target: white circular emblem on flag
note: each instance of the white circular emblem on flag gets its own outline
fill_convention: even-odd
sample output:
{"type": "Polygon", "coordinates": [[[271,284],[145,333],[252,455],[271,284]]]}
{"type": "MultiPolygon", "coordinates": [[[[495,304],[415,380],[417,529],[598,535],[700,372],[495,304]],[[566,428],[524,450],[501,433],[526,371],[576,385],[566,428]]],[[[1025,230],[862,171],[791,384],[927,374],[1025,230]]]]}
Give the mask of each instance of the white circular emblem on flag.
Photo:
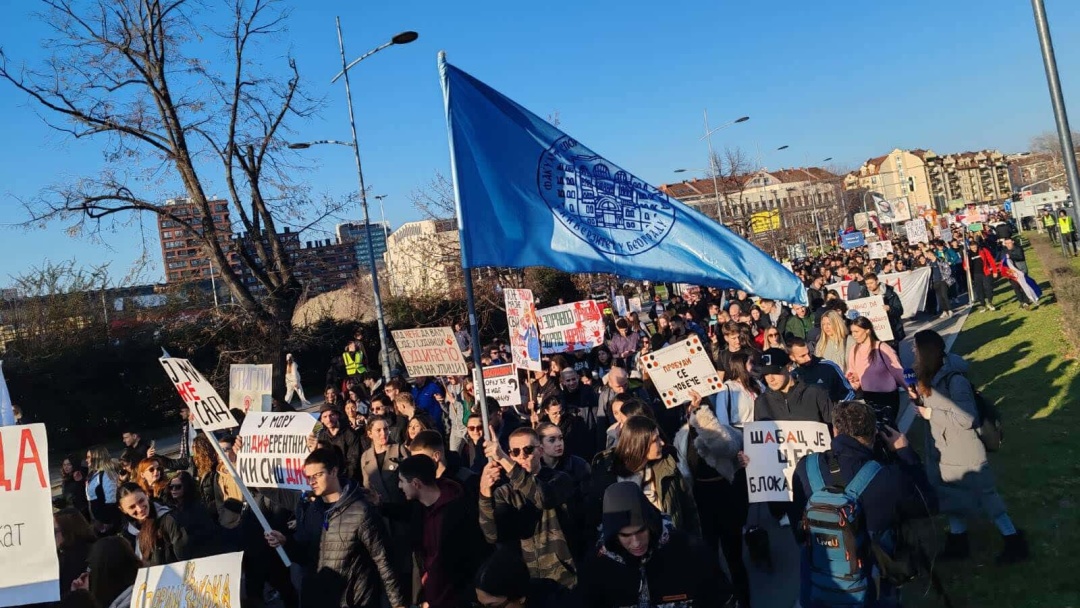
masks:
{"type": "Polygon", "coordinates": [[[568,136],[562,136],[542,155],[538,165],[538,190],[560,223],[599,252],[630,257],[645,252],[662,242],[674,225],[676,210],[666,195],[642,180],[612,164],[568,136]]]}

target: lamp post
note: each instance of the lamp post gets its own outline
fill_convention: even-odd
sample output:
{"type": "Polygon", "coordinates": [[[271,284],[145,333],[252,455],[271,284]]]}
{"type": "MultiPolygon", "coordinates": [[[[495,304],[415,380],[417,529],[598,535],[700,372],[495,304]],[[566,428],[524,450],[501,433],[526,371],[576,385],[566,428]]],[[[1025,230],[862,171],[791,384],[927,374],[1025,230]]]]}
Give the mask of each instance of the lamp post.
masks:
{"type": "Polygon", "coordinates": [[[336,24],[341,60],[342,70],[332,78],[331,83],[335,83],[339,78],[344,77],[345,88],[352,139],[351,143],[325,139],[325,143],[333,143],[347,145],[353,148],[358,178],[359,189],[367,238],[368,260],[371,273],[374,305],[376,309],[377,324],[380,341],[380,351],[379,356],[383,378],[389,378],[390,374],[388,355],[389,340],[379,286],[370,222],[369,209],[359,147],[355,117],[348,72],[351,68],[372,55],[390,46],[411,43],[419,37],[415,31],[407,31],[397,34],[389,41],[367,52],[351,62],[347,63],[340,20],[338,16],[336,24]]]}
{"type": "Polygon", "coordinates": [[[704,112],[704,126],[705,134],[699,139],[704,139],[708,141],[709,160],[714,188],[714,195],[717,211],[717,222],[723,226],[721,202],[717,175],[719,171],[712,145],[711,138],[712,134],[735,124],[744,122],[749,120],[750,116],[743,116],[710,130],[708,121],[707,108],[704,112]]]}

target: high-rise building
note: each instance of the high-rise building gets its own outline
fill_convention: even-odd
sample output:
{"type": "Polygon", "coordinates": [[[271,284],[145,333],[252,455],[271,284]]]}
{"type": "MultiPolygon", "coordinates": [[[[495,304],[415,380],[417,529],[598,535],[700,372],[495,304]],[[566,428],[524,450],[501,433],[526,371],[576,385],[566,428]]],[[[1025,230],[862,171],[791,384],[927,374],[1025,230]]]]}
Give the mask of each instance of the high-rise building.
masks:
{"type": "MultiPolygon", "coordinates": [[[[367,227],[364,222],[357,221],[338,224],[336,230],[338,241],[343,244],[352,245],[355,250],[356,259],[362,267],[367,267],[369,258],[367,227]]],[[[391,233],[389,222],[370,222],[370,227],[373,249],[377,267],[381,268],[384,264],[384,255],[387,250],[387,240],[391,233]]]]}
{"type": "Polygon", "coordinates": [[[867,160],[859,169],[847,175],[844,180],[844,188],[850,190],[861,188],[879,194],[887,200],[906,199],[913,215],[930,208],[943,212],[951,205],[966,203],[995,203],[1011,197],[1012,185],[1007,158],[998,150],[988,150],[941,155],[929,150],[909,150],[895,149],[889,154],[867,160]]]}
{"type": "MultiPolygon", "coordinates": [[[[307,291],[309,297],[344,287],[348,281],[356,277],[359,269],[354,248],[350,245],[328,239],[324,240],[302,242],[299,233],[292,232],[288,226],[275,236],[291,262],[294,276],[307,291]]],[[[256,268],[262,268],[262,261],[255,246],[254,237],[248,234],[241,234],[234,237],[234,246],[245,253],[254,263],[256,268]]],[[[251,269],[245,266],[240,269],[241,280],[254,295],[260,296],[265,294],[265,288],[259,283],[251,269]]],[[[263,239],[264,246],[270,244],[265,233],[258,238],[263,239]]]]}
{"type": "MultiPolygon", "coordinates": [[[[221,269],[214,270],[209,256],[204,252],[202,243],[199,238],[204,220],[202,213],[196,210],[194,203],[185,198],[165,200],[165,208],[178,219],[188,221],[195,233],[183,227],[178,221],[159,214],[158,219],[159,237],[161,242],[163,266],[167,283],[173,283],[200,280],[210,280],[212,271],[220,274],[221,269]]],[[[209,201],[213,223],[218,235],[218,241],[226,252],[231,266],[236,267],[238,263],[235,252],[232,247],[232,230],[227,201],[221,200],[209,201]]]]}

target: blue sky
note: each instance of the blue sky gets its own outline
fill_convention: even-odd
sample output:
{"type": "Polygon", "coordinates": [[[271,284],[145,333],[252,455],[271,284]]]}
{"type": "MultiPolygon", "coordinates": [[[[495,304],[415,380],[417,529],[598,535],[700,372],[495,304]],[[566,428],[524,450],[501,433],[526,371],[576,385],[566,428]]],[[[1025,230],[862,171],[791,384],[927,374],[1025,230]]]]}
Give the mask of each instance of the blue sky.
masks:
{"type": "MultiPolygon", "coordinates": [[[[909,0],[897,3],[783,0],[769,2],[620,0],[546,4],[484,0],[364,2],[284,0],[292,11],[288,32],[259,59],[267,66],[282,64],[286,51],[295,55],[310,94],[325,100],[317,116],[292,123],[296,140],[349,138],[343,88],[328,83],[340,65],[334,26],[335,14],[342,17],[350,60],[406,28],[421,32],[418,42],[379,53],[351,72],[367,183],[385,198],[386,216],[394,227],[420,216],[409,204],[408,194],[448,167],[448,146],[436,65],[436,52],[445,49],[451,62],[543,116],[558,110],[564,131],[656,185],[681,179],[673,169],[707,164],[705,143],[698,141],[705,107],[715,125],[746,114],[752,119],[717,134],[715,146],[739,146],[771,168],[817,164],[825,157],[850,168],[896,147],[927,147],[942,153],[990,147],[1009,152],[1026,149],[1029,137],[1054,126],[1029,3],[1012,0],[909,0]]],[[[104,166],[102,141],[74,141],[46,127],[23,94],[0,85],[0,108],[5,143],[0,148],[0,284],[50,258],[92,264],[112,260],[114,274],[123,274],[137,256],[144,232],[154,262],[146,279],[162,279],[154,218],[147,216],[105,236],[104,243],[68,237],[62,224],[28,232],[3,227],[27,218],[18,201],[32,198],[47,187],[97,173],[104,166]]],[[[1080,117],[1080,4],[1072,0],[1046,0],[1067,101],[1072,103],[1074,131],[1080,117]]],[[[0,44],[11,59],[35,64],[47,56],[39,44],[47,29],[33,17],[34,1],[0,2],[0,44]]],[[[349,149],[326,145],[304,152],[311,169],[302,174],[316,192],[342,196],[357,189],[349,149]]],[[[208,191],[226,192],[216,181],[208,191]]]]}

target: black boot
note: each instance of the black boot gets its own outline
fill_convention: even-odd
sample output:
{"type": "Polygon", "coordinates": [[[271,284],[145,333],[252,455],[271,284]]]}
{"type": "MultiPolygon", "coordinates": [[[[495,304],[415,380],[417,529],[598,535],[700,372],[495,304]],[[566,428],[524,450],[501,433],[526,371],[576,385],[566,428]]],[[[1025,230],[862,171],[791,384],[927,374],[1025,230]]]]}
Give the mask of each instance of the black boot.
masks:
{"type": "Polygon", "coordinates": [[[959,534],[949,533],[946,539],[944,549],[938,554],[938,559],[943,560],[960,560],[968,558],[970,554],[970,547],[968,533],[964,532],[959,534]]]}
{"type": "Polygon", "coordinates": [[[1025,537],[1023,531],[1018,530],[1014,535],[1003,536],[1004,546],[1002,553],[997,556],[996,561],[998,565],[1011,565],[1026,560],[1029,556],[1029,547],[1025,537]]]}

